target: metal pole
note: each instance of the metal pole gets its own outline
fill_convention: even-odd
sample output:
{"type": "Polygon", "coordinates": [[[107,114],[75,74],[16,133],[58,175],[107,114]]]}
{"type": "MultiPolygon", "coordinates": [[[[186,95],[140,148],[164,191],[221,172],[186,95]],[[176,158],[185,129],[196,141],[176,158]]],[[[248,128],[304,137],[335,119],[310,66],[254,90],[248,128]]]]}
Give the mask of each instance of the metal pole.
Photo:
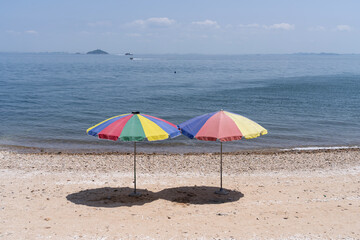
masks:
{"type": "Polygon", "coordinates": [[[222,191],[223,190],[222,185],[222,143],[221,141],[221,145],[220,154],[221,152],[220,157],[220,191],[222,191]]]}
{"type": "Polygon", "coordinates": [[[136,142],[134,142],[134,193],[136,196],[136,142]]]}
{"type": "Polygon", "coordinates": [[[133,180],[134,186],[134,191],[130,194],[128,195],[132,197],[137,197],[141,196],[141,193],[138,193],[136,187],[136,142],[134,142],[134,182],[133,180]]]}
{"type": "Polygon", "coordinates": [[[215,191],[216,194],[225,195],[227,195],[229,192],[223,189],[222,178],[222,143],[221,141],[220,157],[220,189],[217,191],[215,191]]]}

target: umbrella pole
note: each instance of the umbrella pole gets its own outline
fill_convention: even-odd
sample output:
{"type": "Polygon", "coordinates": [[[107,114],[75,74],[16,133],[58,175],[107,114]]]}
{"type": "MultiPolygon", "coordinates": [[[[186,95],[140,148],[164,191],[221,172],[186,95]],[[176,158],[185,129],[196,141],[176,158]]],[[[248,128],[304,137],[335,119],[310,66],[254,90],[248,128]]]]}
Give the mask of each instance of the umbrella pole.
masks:
{"type": "Polygon", "coordinates": [[[220,191],[222,191],[223,190],[222,185],[222,143],[221,141],[220,156],[220,191]]]}
{"type": "Polygon", "coordinates": [[[222,181],[222,143],[221,141],[220,154],[220,189],[214,193],[222,195],[225,195],[229,193],[225,190],[224,190],[222,186],[223,186],[222,181]]]}
{"type": "Polygon", "coordinates": [[[140,193],[136,192],[136,142],[134,142],[134,182],[133,180],[134,184],[134,192],[129,195],[132,196],[137,197],[141,195],[140,193]]]}
{"type": "Polygon", "coordinates": [[[134,192],[136,195],[136,142],[134,142],[134,192]]]}

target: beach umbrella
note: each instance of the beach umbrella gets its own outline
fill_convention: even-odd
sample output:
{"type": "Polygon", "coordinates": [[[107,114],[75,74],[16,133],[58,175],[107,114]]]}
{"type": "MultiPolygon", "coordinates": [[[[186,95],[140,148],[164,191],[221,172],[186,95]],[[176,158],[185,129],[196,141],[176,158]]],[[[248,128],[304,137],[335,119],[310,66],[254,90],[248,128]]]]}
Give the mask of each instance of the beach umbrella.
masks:
{"type": "Polygon", "coordinates": [[[165,120],[138,112],[131,112],[133,113],[124,114],[112,117],[101,122],[87,129],[87,134],[94,136],[98,136],[98,138],[116,141],[120,138],[120,141],[129,141],[134,142],[134,191],[130,196],[138,196],[141,194],[136,192],[136,142],[145,141],[153,141],[164,140],[169,138],[173,138],[180,135],[180,131],[178,130],[177,126],[165,120]]]}
{"type": "Polygon", "coordinates": [[[261,135],[267,134],[267,130],[255,122],[243,116],[233,113],[221,110],[221,111],[206,114],[193,118],[178,125],[180,129],[182,134],[192,139],[194,138],[199,140],[208,141],[220,141],[220,189],[215,193],[222,194],[227,194],[227,192],[223,189],[222,184],[222,142],[232,141],[235,140],[239,140],[243,138],[248,139],[255,138],[261,135]]]}

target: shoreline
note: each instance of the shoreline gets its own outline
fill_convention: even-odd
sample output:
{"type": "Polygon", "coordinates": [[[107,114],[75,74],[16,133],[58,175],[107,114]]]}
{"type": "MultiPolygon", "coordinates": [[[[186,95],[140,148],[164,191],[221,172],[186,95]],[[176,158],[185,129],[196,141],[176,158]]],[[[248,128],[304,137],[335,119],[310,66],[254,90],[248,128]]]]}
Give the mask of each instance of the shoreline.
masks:
{"type": "MultiPolygon", "coordinates": [[[[99,155],[104,154],[122,154],[126,155],[133,154],[133,150],[121,151],[116,151],[108,149],[97,149],[93,150],[87,149],[73,149],[51,148],[30,147],[26,146],[10,145],[0,144],[0,151],[6,151],[18,153],[26,153],[31,154],[42,153],[55,154],[53,153],[62,154],[95,154],[99,155]]],[[[223,154],[238,154],[261,153],[267,153],[292,152],[313,152],[345,150],[353,150],[355,151],[360,150],[360,145],[334,145],[332,146],[298,146],[288,147],[254,148],[243,149],[236,151],[229,151],[223,150],[223,154]]],[[[137,150],[137,154],[151,155],[155,154],[170,155],[191,155],[212,154],[216,154],[219,152],[215,151],[207,152],[206,150],[202,151],[186,151],[182,152],[172,151],[166,151],[162,150],[156,151],[156,148],[154,146],[154,151],[142,150],[139,147],[137,150]]]]}

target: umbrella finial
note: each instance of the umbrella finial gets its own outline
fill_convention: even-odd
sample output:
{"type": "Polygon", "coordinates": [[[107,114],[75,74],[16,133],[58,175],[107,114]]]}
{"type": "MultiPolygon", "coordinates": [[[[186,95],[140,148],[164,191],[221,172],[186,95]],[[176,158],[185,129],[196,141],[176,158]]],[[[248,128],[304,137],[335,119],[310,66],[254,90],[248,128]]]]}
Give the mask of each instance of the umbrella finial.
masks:
{"type": "Polygon", "coordinates": [[[132,114],[140,114],[140,112],[138,111],[133,111],[132,114]]]}

